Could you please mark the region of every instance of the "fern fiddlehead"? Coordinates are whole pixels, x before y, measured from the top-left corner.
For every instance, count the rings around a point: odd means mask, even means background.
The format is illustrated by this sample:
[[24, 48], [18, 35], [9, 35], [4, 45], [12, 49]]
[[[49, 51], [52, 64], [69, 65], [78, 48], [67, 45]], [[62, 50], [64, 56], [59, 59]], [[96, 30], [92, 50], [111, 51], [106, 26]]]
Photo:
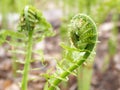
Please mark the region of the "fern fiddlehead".
[[79, 14], [81, 15], [77, 15], [74, 17], [73, 18], [71, 22], [71, 27], [70, 25], [71, 30], [70, 34], [71, 40], [72, 41], [74, 46], [79, 49], [83, 51], [85, 51], [85, 53], [83, 57], [85, 60], [88, 58], [94, 48], [95, 45], [97, 41], [97, 31], [96, 26], [92, 19], [88, 16], [83, 14]]
[[26, 52], [27, 50], [26, 56], [24, 68], [23, 73], [22, 84], [21, 89], [23, 90], [27, 90], [28, 74], [30, 65], [32, 52], [33, 38], [33, 33], [34, 33], [36, 28], [40, 29], [41, 26], [45, 26], [44, 30], [43, 31], [47, 30], [45, 31], [47, 31], [51, 29], [51, 25], [47, 22], [40, 11], [39, 11], [35, 8], [31, 6], [26, 6], [22, 12], [21, 14], [20, 21], [18, 28], [18, 30], [25, 33], [28, 38], [27, 41], [27, 48]]
[[73, 64], [68, 68], [61, 73], [60, 74], [58, 77], [54, 77], [48, 81], [50, 81], [50, 86], [48, 90], [53, 90], [58, 87], [56, 86], [62, 81], [71, 73], [81, 65], [85, 62], [92, 52], [97, 42], [97, 33], [96, 29], [97, 30], [96, 26], [94, 22], [89, 16], [83, 14], [79, 14], [75, 16], [74, 16], [71, 21], [70, 26], [70, 38], [75, 48], [81, 52], [84, 52], [84, 54], [81, 59], [74, 62], [74, 64]]

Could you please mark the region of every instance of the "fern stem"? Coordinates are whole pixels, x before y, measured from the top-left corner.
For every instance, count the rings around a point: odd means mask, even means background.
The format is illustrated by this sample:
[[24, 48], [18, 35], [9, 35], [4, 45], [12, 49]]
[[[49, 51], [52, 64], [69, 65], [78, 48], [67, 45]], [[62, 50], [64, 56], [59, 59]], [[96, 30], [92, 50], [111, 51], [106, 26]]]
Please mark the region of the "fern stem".
[[77, 74], [77, 81], [78, 89], [76, 90], [83, 90], [81, 89], [82, 87], [83, 76], [82, 72], [83, 74], [83, 67], [81, 67], [83, 66], [79, 67], [77, 71], [78, 71]]
[[[13, 76], [16, 77], [17, 75], [16, 70], [17, 72], [18, 66], [18, 64], [16, 62], [17, 59], [14, 53], [12, 60], [12, 64]], [[14, 51], [14, 50], [13, 49], [13, 51]]]
[[[71, 71], [69, 72], [65, 71], [59, 76], [62, 78], [66, 78], [70, 73], [71, 72], [72, 72], [84, 63], [90, 54], [89, 52], [86, 52], [84, 56], [85, 59], [79, 60], [76, 64], [72, 65], [69, 69], [68, 67], [68, 71]], [[59, 79], [54, 79], [53, 82], [49, 88], [49, 90], [55, 90], [56, 87], [54, 86], [56, 86], [63, 80]]]
[[25, 63], [23, 74], [22, 85], [22, 90], [27, 90], [28, 76], [29, 69], [30, 65], [31, 58], [32, 50], [33, 38], [32, 40], [33, 30], [32, 30], [28, 32], [28, 43], [27, 50], [27, 54], [26, 58]]

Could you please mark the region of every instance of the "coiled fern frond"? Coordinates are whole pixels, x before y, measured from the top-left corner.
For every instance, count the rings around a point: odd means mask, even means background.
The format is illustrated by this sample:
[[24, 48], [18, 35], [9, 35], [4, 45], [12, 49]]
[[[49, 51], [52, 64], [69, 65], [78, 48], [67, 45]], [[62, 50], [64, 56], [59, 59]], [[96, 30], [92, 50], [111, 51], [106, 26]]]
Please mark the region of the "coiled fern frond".
[[77, 15], [74, 17], [73, 18], [71, 21], [70, 28], [71, 32], [70, 30], [70, 35], [71, 41], [72, 41], [74, 46], [78, 49], [85, 52], [84, 57], [86, 59], [87, 59], [89, 55], [90, 55], [92, 50], [94, 49], [95, 45], [97, 42], [97, 29], [95, 24], [93, 20], [88, 16], [83, 14], [78, 14], [80, 15]]
[[26, 35], [29, 31], [34, 30], [34, 33], [39, 32], [39, 34], [42, 34], [38, 36], [40, 36], [44, 35], [49, 36], [51, 36], [52, 32], [52, 30], [51, 26], [48, 22], [44, 17], [40, 11], [32, 6], [26, 6], [22, 12], [20, 18], [19, 26], [18, 27], [18, 31], [22, 31], [26, 32]]
[[[96, 26], [94, 22], [89, 16], [83, 14], [79, 14], [75, 16], [72, 19], [70, 24], [69, 25], [69, 30], [71, 31], [68, 31], [70, 35], [69, 34], [70, 38], [70, 39], [73, 45], [72, 47], [67, 46], [63, 44], [62, 46], [66, 51], [67, 49], [67, 58], [66, 57], [65, 60], [60, 63], [58, 63], [56, 74], [55, 72], [54, 75], [52, 75], [48, 81], [50, 85], [50, 87], [45, 90], [49, 89], [47, 90], [53, 90], [58, 89], [58, 84], [62, 81], [67, 81], [67, 76], [70, 74], [75, 74], [74, 71], [86, 61], [87, 61], [88, 58], [92, 53], [97, 42], [97, 30]], [[67, 60], [66, 59], [70, 59], [70, 60], [65, 61]], [[65, 64], [66, 63], [68, 64]]]
[[[22, 12], [21, 15], [19, 24], [18, 29], [21, 33], [22, 31], [24, 35], [24, 32], [27, 37], [27, 41], [26, 39], [27, 44], [25, 45], [27, 45], [26, 52], [27, 50], [25, 62], [24, 69], [22, 75], [23, 73], [22, 84], [21, 89], [23, 90], [27, 90], [28, 77], [28, 73], [30, 69], [30, 65], [32, 54], [33, 39], [36, 40], [36, 38], [40, 38], [40, 40], [44, 38], [42, 37], [50, 36], [52, 34], [51, 30], [51, 26], [46, 20], [43, 16], [42, 13], [35, 8], [31, 6], [26, 6]], [[36, 35], [37, 33], [37, 37]]]

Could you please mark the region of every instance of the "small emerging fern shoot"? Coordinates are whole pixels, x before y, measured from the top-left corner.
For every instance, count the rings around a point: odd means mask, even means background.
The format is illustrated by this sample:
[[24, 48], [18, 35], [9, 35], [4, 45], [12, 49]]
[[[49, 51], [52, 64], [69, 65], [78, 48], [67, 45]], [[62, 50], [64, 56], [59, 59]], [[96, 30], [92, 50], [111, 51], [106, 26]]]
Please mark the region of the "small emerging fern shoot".
[[[24, 34], [28, 37], [27, 42], [27, 48], [26, 53], [27, 51], [26, 56], [25, 63], [23, 73], [22, 84], [21, 89], [23, 90], [27, 90], [28, 76], [28, 74], [30, 66], [31, 58], [32, 54], [33, 38], [33, 33], [36, 31], [34, 30], [43, 29], [44, 30], [38, 30], [41, 32], [39, 36], [42, 36], [43, 33], [47, 31], [48, 31], [46, 34], [46, 36], [49, 36], [50, 32], [49, 32], [51, 28], [51, 26], [45, 19], [40, 11], [39, 11], [35, 8], [31, 6], [26, 6], [22, 12], [20, 19], [19, 28], [18, 28], [20, 32], [26, 33]], [[44, 29], [43, 27], [44, 25]], [[42, 28], [41, 27], [42, 25]]]

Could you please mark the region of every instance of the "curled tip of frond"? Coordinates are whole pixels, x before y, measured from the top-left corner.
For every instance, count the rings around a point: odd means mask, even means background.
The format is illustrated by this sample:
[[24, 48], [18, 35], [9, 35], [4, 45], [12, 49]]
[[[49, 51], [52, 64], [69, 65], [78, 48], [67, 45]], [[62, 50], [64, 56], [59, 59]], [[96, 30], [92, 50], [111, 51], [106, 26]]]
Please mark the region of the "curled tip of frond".
[[30, 29], [34, 29], [35, 25], [35, 24], [37, 21], [38, 20], [36, 16], [36, 10], [31, 6], [26, 6], [22, 12], [20, 17], [19, 28], [18, 27], [19, 31], [21, 31], [28, 30], [28, 26], [30, 31]]
[[96, 25], [95, 24], [93, 20], [88, 16], [84, 14], [79, 14], [73, 17], [69, 26], [70, 26], [70, 35], [71, 41], [72, 41], [74, 46], [77, 48], [82, 49], [82, 50], [87, 49], [88, 45], [90, 45], [88, 46], [92, 45], [94, 46], [90, 48], [93, 48], [96, 43], [97, 39]]
[[46, 20], [43, 16], [41, 12], [32, 6], [26, 6], [23, 10], [20, 17], [20, 20], [18, 28], [19, 31], [28, 31], [29, 29], [29, 31], [34, 29], [36, 25], [40, 25], [41, 24], [46, 26], [46, 28], [51, 28], [51, 26]]

